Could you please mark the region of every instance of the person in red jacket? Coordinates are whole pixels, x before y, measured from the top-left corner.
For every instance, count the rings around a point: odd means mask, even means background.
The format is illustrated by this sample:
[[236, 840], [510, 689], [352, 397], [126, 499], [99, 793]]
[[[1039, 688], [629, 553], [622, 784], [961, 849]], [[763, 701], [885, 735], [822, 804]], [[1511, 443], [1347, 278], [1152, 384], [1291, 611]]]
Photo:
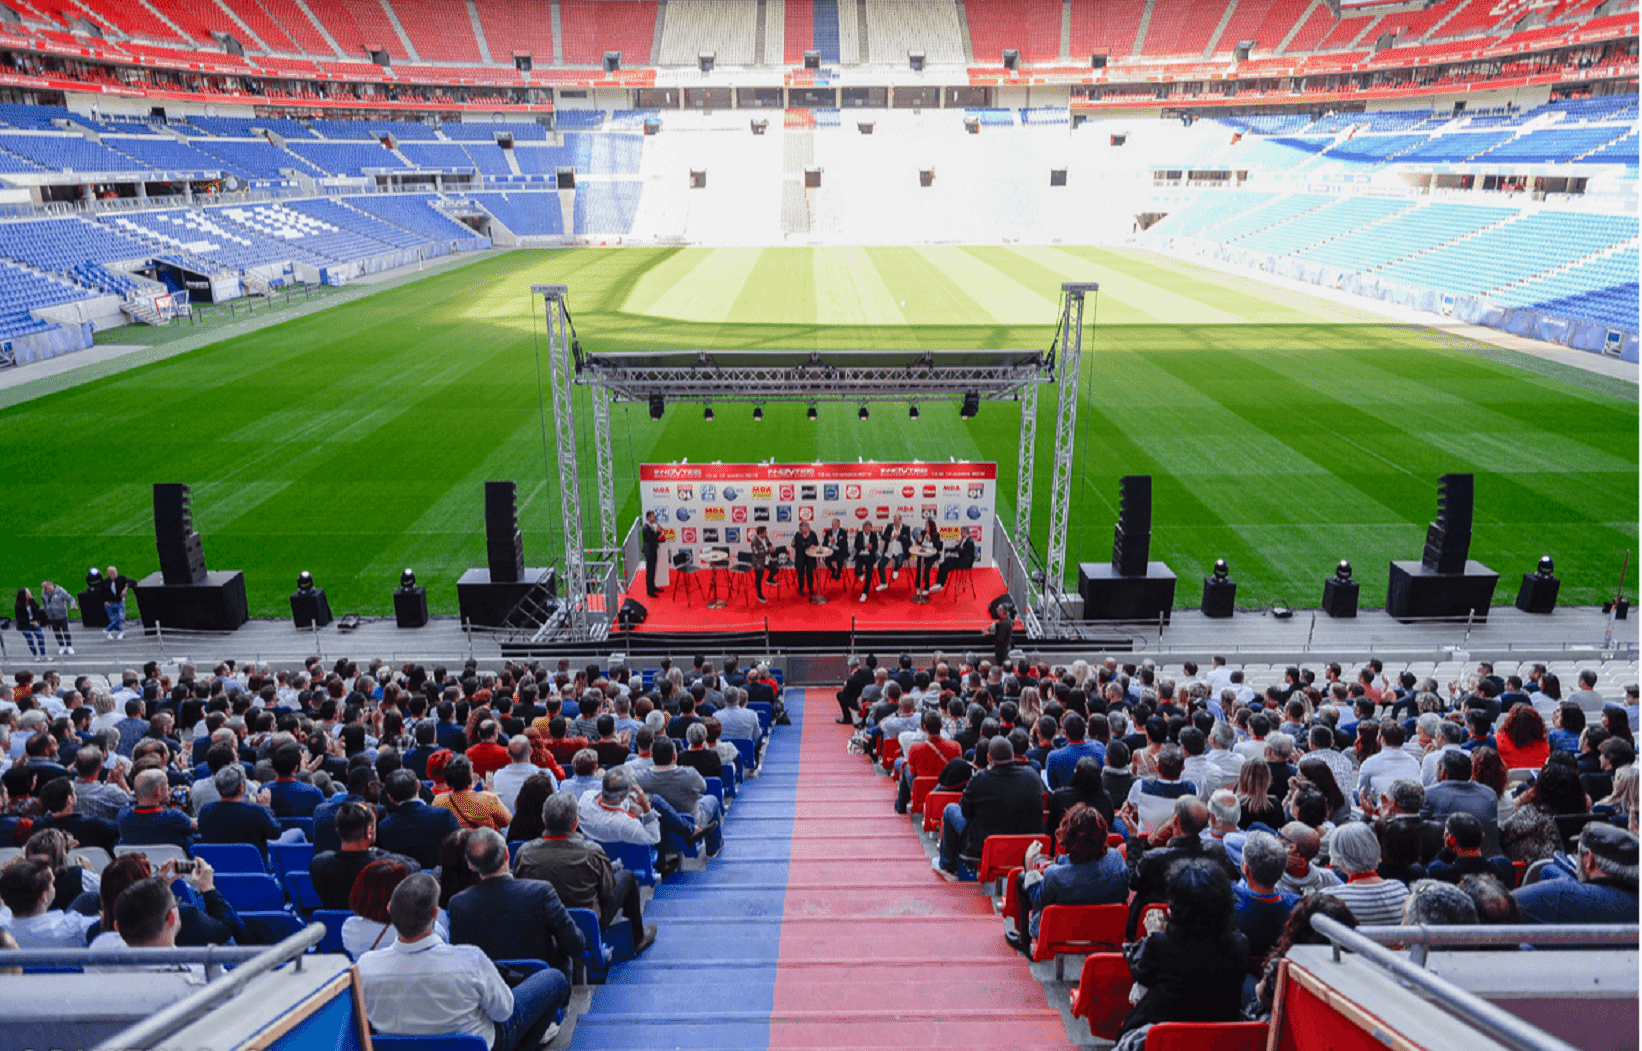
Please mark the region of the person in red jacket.
[[498, 743], [499, 725], [495, 720], [486, 720], [480, 724], [477, 730], [479, 741], [464, 752], [472, 765], [475, 777], [481, 780], [487, 775], [508, 765], [511, 761], [506, 748]]
[[962, 746], [957, 742], [944, 738], [941, 733], [942, 719], [938, 711], [930, 710], [923, 713], [921, 723], [926, 739], [913, 745], [906, 755], [901, 767], [896, 809], [898, 813], [906, 814], [910, 806], [913, 782], [916, 777], [939, 777], [948, 762], [962, 755]]

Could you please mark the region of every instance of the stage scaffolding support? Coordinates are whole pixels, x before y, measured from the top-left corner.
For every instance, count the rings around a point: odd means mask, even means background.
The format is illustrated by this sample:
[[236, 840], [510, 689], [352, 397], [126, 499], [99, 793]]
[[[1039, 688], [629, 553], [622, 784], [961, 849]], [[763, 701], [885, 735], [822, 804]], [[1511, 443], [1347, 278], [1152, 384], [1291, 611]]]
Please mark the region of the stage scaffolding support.
[[[545, 302], [565, 556], [560, 616], [537, 633], [537, 642], [557, 631], [576, 641], [606, 638], [614, 611], [592, 609], [587, 600], [591, 568], [611, 569], [619, 558], [610, 426], [612, 403], [685, 404], [746, 403], [855, 404], [1018, 400], [1021, 412], [1014, 540], [1026, 571], [1027, 603], [1021, 614], [1031, 637], [1075, 632], [1064, 608], [1063, 581], [1075, 442], [1079, 368], [1087, 293], [1099, 290], [1095, 283], [1065, 283], [1055, 343], [1047, 351], [679, 351], [583, 354], [567, 308], [565, 285], [532, 285]], [[1039, 563], [1030, 538], [1037, 436], [1038, 385], [1059, 383], [1048, 543], [1041, 588], [1034, 570]], [[576, 385], [590, 387], [596, 468], [600, 549], [585, 548], [574, 399]]]

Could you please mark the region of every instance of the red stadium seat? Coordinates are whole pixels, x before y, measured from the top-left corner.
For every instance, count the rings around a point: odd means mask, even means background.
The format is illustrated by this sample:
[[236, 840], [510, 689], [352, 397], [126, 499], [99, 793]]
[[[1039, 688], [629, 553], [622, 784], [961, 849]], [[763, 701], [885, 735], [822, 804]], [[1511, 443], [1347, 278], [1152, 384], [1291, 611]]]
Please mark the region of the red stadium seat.
[[962, 792], [931, 791], [925, 800], [923, 831], [931, 833], [939, 833], [941, 829], [942, 816], [947, 805], [960, 802]]
[[1131, 1008], [1128, 998], [1133, 983], [1128, 963], [1123, 953], [1093, 953], [1085, 959], [1078, 984], [1071, 995], [1071, 1015], [1087, 1020], [1093, 1037], [1114, 1042]]
[[1037, 842], [1045, 852], [1051, 847], [1048, 835], [995, 835], [987, 838], [984, 843], [977, 875], [978, 882], [990, 882], [1006, 874], [1010, 869], [1021, 867], [1027, 850], [1032, 843]]
[[1009, 870], [1003, 878], [1002, 905], [1000, 911], [1003, 918], [1008, 919], [1013, 919], [1017, 917], [1021, 908], [1025, 907], [1025, 903], [1018, 893], [1017, 888], [1017, 878], [1024, 870], [1018, 867]]
[[1056, 959], [1056, 980], [1064, 979], [1062, 954], [1079, 954], [1122, 951], [1128, 914], [1127, 906], [1119, 904], [1102, 905], [1049, 905], [1043, 910], [1039, 923], [1039, 933], [1034, 945], [1032, 958], [1036, 963]]
[[1514, 879], [1513, 888], [1521, 886], [1528, 867], [1526, 862], [1520, 861], [1513, 861]]
[[923, 813], [927, 797], [932, 793], [939, 782], [939, 778], [934, 776], [914, 778], [911, 790], [910, 813], [919, 814]]
[[1161, 913], [1166, 918], [1169, 912], [1169, 908], [1166, 902], [1152, 902], [1144, 907], [1139, 918], [1137, 930], [1141, 932], [1145, 930], [1144, 926], [1147, 916], [1153, 913]]
[[1145, 1051], [1264, 1051], [1267, 1045], [1268, 1027], [1265, 1022], [1225, 1022], [1221, 1023], [1160, 1023], [1152, 1026], [1146, 1034]]
[[879, 764], [885, 772], [892, 771], [894, 760], [901, 757], [901, 748], [898, 738], [885, 737], [879, 744]]

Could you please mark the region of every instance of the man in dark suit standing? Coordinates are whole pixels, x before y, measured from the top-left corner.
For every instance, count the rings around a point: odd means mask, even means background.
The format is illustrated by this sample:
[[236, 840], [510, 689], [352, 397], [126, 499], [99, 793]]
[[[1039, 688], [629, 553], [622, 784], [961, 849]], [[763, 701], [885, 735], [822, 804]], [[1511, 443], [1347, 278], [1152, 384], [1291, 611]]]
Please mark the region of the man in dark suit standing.
[[988, 745], [989, 766], [971, 777], [958, 804], [949, 804], [944, 813], [939, 856], [931, 865], [946, 878], [956, 880], [960, 856], [980, 857], [986, 838], [995, 835], [1043, 834], [1044, 785], [1029, 765], [1016, 763], [1014, 749], [1007, 737], [992, 737]]
[[811, 529], [808, 521], [801, 521], [793, 540], [793, 550], [798, 579], [798, 590], [800, 594], [814, 594], [816, 559], [808, 553], [818, 542], [818, 538]]
[[656, 523], [656, 516], [654, 510], [645, 513], [641, 536], [641, 540], [646, 572], [646, 585], [648, 597], [655, 598], [660, 594], [656, 583], [661, 531]]
[[445, 837], [460, 828], [456, 814], [447, 808], [430, 806], [418, 797], [420, 785], [414, 772], [402, 769], [390, 773], [384, 786], [387, 797], [395, 803], [393, 809], [381, 821], [377, 831], [377, 843], [382, 849], [409, 857], [426, 869], [438, 868], [440, 848]]
[[869, 654], [863, 663], [852, 656], [851, 661], [853, 666], [849, 677], [844, 686], [836, 695], [841, 708], [841, 716], [836, 722], [843, 725], [853, 725], [861, 694], [864, 689], [873, 682], [876, 658]]
[[[491, 828], [474, 829], [466, 843], [465, 858], [480, 882], [454, 896], [449, 903], [451, 943], [476, 945], [494, 962], [525, 959], [542, 960], [561, 971], [568, 972], [571, 961], [582, 954], [586, 946], [579, 929], [566, 910], [552, 884], [546, 880], [516, 879], [509, 870], [509, 851], [505, 839]], [[570, 983], [566, 977], [546, 1015], [550, 1018], [569, 1001]]]

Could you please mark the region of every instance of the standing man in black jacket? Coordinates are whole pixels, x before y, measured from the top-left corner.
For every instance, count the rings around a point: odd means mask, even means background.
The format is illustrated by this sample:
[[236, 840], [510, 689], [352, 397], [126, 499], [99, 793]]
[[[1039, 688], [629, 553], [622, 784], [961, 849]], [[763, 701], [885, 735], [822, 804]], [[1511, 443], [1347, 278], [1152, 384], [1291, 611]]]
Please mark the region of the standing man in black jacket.
[[107, 620], [104, 637], [115, 640], [124, 638], [124, 622], [126, 615], [125, 605], [129, 589], [137, 584], [135, 580], [120, 573], [115, 566], [110, 565], [107, 569], [101, 585], [102, 596]]
[[841, 716], [836, 722], [843, 725], [854, 725], [862, 691], [874, 681], [875, 655], [868, 654], [863, 663], [857, 658], [851, 658], [851, 673], [843, 688], [835, 694], [841, 708]]
[[1007, 737], [995, 736], [988, 743], [989, 767], [970, 778], [959, 803], [949, 805], [944, 813], [938, 858], [931, 865], [948, 880], [957, 878], [960, 855], [980, 857], [986, 838], [995, 835], [1043, 834], [1044, 785], [1029, 765], [1016, 763], [1014, 749]]
[[660, 594], [656, 583], [661, 531], [656, 523], [655, 511], [647, 511], [642, 526], [641, 541], [646, 571], [646, 584], [648, 597], [655, 598]]
[[811, 548], [817, 545], [818, 539], [811, 529], [808, 521], [801, 521], [792, 542], [798, 581], [798, 590], [800, 594], [815, 594], [815, 577], [816, 559], [809, 553]]

